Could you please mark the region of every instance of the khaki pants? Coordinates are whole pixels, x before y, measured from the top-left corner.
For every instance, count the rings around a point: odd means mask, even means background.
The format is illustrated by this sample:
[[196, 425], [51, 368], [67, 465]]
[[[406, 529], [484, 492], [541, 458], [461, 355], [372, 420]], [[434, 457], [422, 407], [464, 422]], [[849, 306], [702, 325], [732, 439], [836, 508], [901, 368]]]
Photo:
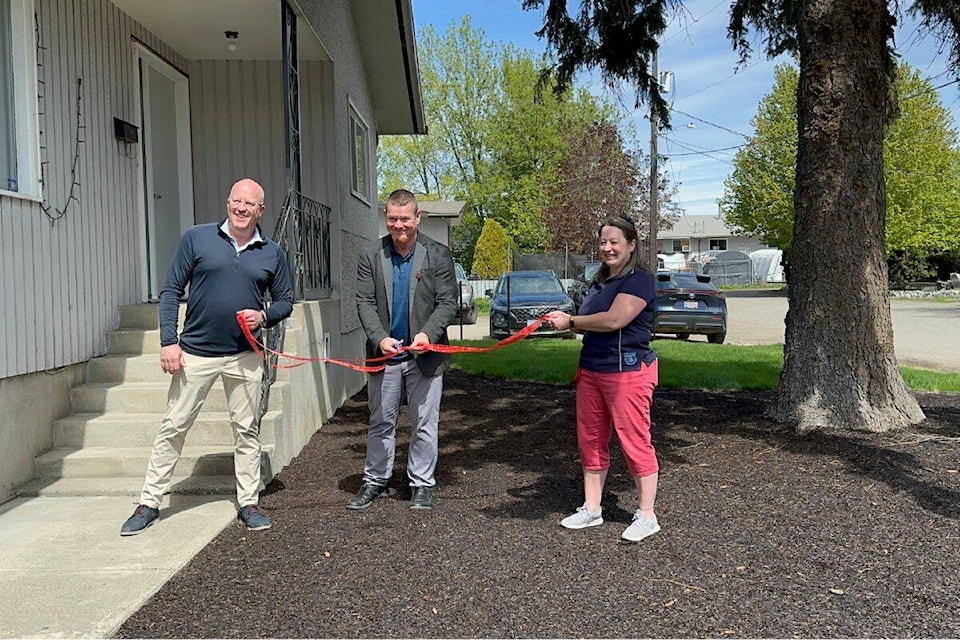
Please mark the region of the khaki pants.
[[252, 351], [236, 355], [217, 357], [201, 357], [184, 353], [185, 367], [172, 377], [166, 411], [154, 443], [139, 503], [158, 509], [163, 495], [168, 488], [181, 453], [187, 432], [193, 424], [211, 388], [218, 377], [222, 378], [234, 434], [234, 462], [237, 485], [237, 499], [240, 507], [257, 504], [261, 480], [260, 469], [261, 448], [256, 413], [261, 394], [262, 357]]

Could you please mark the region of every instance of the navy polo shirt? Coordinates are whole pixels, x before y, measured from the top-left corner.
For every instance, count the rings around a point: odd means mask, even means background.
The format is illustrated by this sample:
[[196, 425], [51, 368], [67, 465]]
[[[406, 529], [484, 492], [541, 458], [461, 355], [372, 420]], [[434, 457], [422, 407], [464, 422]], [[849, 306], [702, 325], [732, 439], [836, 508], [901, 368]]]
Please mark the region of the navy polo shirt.
[[581, 368], [591, 371], [604, 373], [638, 370], [642, 363], [651, 364], [656, 360], [656, 353], [649, 346], [652, 335], [653, 306], [656, 296], [653, 276], [642, 269], [636, 269], [605, 282], [593, 283], [584, 298], [577, 315], [588, 315], [609, 310], [618, 294], [623, 293], [642, 298], [647, 304], [638, 316], [620, 330], [614, 331], [585, 331], [579, 364]]
[[[397, 340], [402, 341], [403, 346], [409, 346], [411, 340], [409, 316], [409, 301], [410, 281], [412, 273], [412, 261], [415, 251], [415, 245], [405, 257], [398, 253], [395, 247], [391, 244], [391, 257], [393, 273], [393, 302], [391, 312], [391, 326], [390, 335]], [[413, 357], [408, 351], [389, 361], [398, 362], [408, 360]]]

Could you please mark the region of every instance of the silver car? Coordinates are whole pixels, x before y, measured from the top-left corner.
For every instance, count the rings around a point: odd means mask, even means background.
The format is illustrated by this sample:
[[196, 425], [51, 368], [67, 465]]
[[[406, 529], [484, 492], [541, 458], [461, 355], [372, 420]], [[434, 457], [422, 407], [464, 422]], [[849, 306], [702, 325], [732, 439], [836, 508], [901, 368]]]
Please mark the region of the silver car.
[[458, 323], [467, 324], [475, 324], [477, 320], [477, 310], [474, 298], [474, 294], [473, 285], [468, 281], [463, 268], [459, 263], [455, 263], [455, 272], [459, 287], [458, 298], [458, 311], [455, 317]]

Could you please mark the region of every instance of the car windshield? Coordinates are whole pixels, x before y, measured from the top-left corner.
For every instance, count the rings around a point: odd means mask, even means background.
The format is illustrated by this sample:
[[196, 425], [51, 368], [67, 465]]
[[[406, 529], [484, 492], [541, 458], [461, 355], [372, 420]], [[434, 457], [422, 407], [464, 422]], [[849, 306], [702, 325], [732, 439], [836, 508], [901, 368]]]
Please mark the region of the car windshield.
[[462, 267], [459, 263], [455, 263], [455, 275], [456, 279], [461, 280], [465, 280], [467, 279], [464, 271]]
[[595, 276], [600, 267], [600, 263], [594, 263], [592, 264], [587, 264], [584, 268], [584, 280], [587, 282], [591, 282]]
[[545, 274], [516, 274], [502, 277], [497, 288], [497, 294], [505, 295], [507, 291], [507, 280], [510, 280], [510, 295], [550, 294], [563, 293], [562, 285], [555, 275], [547, 273]]
[[695, 274], [678, 274], [676, 273], [669, 276], [669, 281], [663, 281], [658, 278], [657, 283], [657, 287], [662, 288], [694, 289], [709, 290], [717, 290], [716, 286], [710, 282], [700, 282]]

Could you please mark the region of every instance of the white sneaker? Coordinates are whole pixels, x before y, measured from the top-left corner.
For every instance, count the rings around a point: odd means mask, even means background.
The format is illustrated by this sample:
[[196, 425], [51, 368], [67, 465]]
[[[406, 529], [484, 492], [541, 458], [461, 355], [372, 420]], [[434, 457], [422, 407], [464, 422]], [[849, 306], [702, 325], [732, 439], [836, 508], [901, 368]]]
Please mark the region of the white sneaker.
[[632, 542], [638, 542], [660, 531], [660, 527], [656, 518], [651, 520], [646, 518], [638, 508], [634, 516], [631, 525], [621, 534], [621, 539]]
[[580, 529], [599, 525], [603, 523], [602, 512], [602, 506], [599, 512], [595, 514], [589, 511], [588, 507], [585, 504], [577, 508], [575, 513], [565, 518], [560, 522], [561, 526], [570, 529]]

